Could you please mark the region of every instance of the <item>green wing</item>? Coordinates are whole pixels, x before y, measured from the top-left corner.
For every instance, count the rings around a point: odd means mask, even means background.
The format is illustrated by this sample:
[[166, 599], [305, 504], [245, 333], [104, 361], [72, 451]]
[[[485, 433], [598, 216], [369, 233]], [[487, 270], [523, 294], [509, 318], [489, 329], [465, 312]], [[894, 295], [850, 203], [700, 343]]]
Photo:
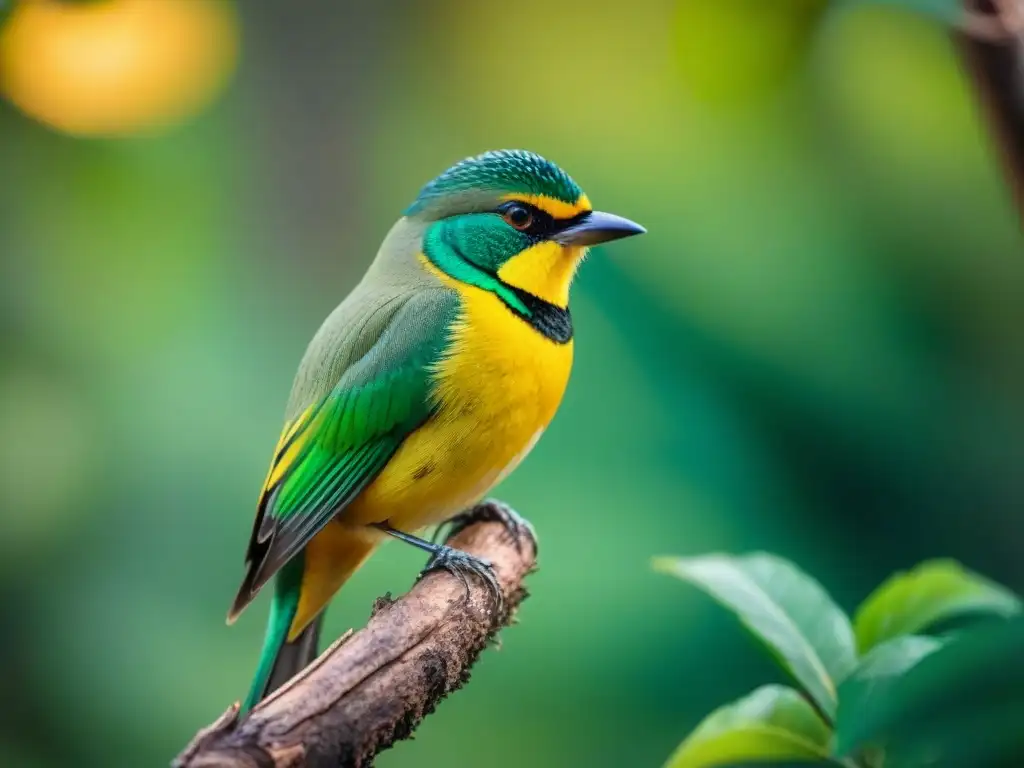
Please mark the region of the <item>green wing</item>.
[[345, 370], [337, 384], [285, 428], [259, 502], [247, 556], [248, 570], [228, 617], [236, 617], [267, 581], [360, 493], [379, 474], [407, 436], [427, 420], [432, 412], [430, 369], [443, 355], [448, 329], [457, 311], [457, 296], [446, 289], [418, 292], [400, 308], [372, 346], [363, 339], [354, 342], [368, 346], [369, 351]]

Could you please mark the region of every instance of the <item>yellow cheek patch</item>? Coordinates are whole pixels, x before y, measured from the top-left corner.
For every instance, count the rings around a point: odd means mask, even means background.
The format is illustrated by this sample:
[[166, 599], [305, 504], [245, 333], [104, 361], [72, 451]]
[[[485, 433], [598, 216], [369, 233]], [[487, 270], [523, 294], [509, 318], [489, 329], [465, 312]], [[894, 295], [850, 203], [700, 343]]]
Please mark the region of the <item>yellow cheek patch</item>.
[[564, 246], [551, 241], [545, 241], [525, 250], [508, 260], [498, 271], [498, 277], [507, 284], [517, 287], [561, 308], [568, 306], [569, 291], [576, 269], [586, 250], [575, 246]]
[[586, 195], [581, 195], [576, 202], [571, 204], [549, 196], [543, 195], [509, 194], [504, 196], [502, 200], [522, 202], [540, 209], [556, 219], [570, 219], [582, 213], [591, 211], [592, 207]]

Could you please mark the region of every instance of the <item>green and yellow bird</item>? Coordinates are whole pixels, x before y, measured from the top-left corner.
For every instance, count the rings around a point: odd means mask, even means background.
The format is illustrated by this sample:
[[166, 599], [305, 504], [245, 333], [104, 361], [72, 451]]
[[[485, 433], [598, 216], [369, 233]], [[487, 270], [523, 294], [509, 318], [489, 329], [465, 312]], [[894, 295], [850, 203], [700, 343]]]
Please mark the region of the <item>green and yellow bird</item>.
[[[496, 587], [491, 566], [462, 552], [415, 537], [415, 531], [450, 520], [478, 503], [530, 452], [556, 412], [568, 382], [573, 354], [573, 327], [568, 306], [570, 283], [589, 246], [645, 232], [641, 226], [618, 216], [594, 211], [586, 195], [563, 170], [534, 153], [510, 150], [489, 152], [460, 162], [426, 185], [387, 236], [362, 281], [328, 317], [310, 343], [295, 378], [282, 431], [259, 501], [246, 557], [247, 571], [227, 619], [231, 623], [272, 577], [276, 584], [262, 653], [245, 711], [315, 658], [322, 615], [331, 597], [389, 535], [433, 553], [427, 567], [475, 573]], [[521, 525], [509, 510], [497, 508], [507, 525]]]

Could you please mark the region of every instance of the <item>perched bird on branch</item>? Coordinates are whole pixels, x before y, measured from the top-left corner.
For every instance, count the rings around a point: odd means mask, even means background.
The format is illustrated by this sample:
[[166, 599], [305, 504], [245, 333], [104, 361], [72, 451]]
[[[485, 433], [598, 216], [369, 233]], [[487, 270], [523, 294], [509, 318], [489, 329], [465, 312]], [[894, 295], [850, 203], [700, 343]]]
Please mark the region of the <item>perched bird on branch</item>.
[[[382, 541], [391, 536], [432, 553], [426, 570], [441, 568], [485, 579], [500, 596], [490, 563], [414, 535], [420, 529], [452, 520], [475, 505], [526, 456], [550, 422], [562, 399], [572, 364], [573, 328], [568, 305], [570, 283], [589, 246], [645, 232], [637, 223], [595, 210], [575, 182], [555, 164], [526, 151], [495, 151], [461, 161], [425, 186], [389, 233], [363, 279], [326, 320], [309, 345], [294, 382], [281, 435], [259, 500], [246, 559], [248, 569], [227, 618], [230, 624], [271, 578], [276, 582], [261, 658], [244, 710], [248, 710], [316, 657], [320, 624], [328, 602]], [[514, 531], [528, 525], [505, 506], [493, 504], [485, 508]]]

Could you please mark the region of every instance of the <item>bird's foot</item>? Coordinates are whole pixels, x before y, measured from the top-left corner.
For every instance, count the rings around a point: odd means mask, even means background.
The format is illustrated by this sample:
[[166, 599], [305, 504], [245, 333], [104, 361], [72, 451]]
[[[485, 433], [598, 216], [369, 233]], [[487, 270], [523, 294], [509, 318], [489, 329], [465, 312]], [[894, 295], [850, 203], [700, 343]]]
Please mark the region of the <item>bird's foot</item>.
[[504, 596], [503, 592], [492, 565], [489, 561], [445, 545], [438, 545], [436, 550], [421, 573], [420, 578], [433, 571], [442, 570], [449, 572], [460, 579], [469, 594], [469, 585], [467, 575], [476, 575], [486, 585], [499, 613], [503, 610]]
[[520, 515], [508, 505], [495, 499], [488, 499], [479, 503], [467, 511], [456, 516], [450, 520], [449, 538], [455, 535], [473, 523], [482, 522], [497, 522], [502, 524], [520, 553], [524, 540], [529, 540], [535, 553], [539, 550], [536, 532], [531, 523]]

